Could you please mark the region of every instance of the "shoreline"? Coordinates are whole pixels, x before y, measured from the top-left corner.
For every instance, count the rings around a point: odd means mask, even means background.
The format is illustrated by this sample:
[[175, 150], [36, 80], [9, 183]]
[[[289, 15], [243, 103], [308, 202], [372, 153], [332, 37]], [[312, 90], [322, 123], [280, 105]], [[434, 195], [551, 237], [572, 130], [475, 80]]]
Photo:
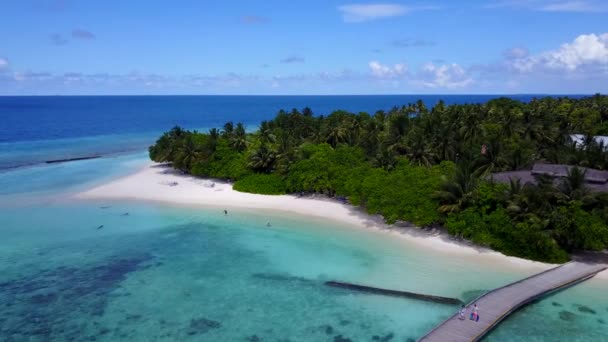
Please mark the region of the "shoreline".
[[[442, 254], [456, 256], [466, 259], [475, 258], [474, 262], [495, 264], [538, 272], [555, 266], [556, 265], [509, 256], [484, 247], [477, 246], [454, 238], [446, 233], [433, 229], [422, 229], [409, 225], [387, 225], [380, 215], [371, 216], [363, 211], [363, 209], [322, 196], [299, 197], [291, 195], [262, 195], [238, 192], [232, 189], [232, 184], [222, 181], [198, 178], [182, 174], [166, 165], [149, 162], [142, 168], [136, 172], [73, 195], [78, 199], [103, 200], [101, 199], [130, 200], [163, 203], [180, 206], [226, 209], [234, 209], [257, 210], [295, 214], [300, 216], [327, 219], [343, 225], [394, 236], [406, 243], [414, 244]], [[608, 279], [608, 270], [596, 275], [597, 278]]]

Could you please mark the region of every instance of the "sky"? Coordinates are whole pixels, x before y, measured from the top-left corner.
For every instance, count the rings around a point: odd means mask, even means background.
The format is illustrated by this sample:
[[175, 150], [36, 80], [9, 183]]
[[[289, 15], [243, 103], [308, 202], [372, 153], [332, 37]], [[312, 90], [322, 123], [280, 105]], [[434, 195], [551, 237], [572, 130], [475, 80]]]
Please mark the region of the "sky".
[[270, 0], [174, 1], [152, 0], [106, 1], [46, 0], [4, 0], [0, 6], [0, 95], [122, 95], [191, 94], [195, 95], [408, 94], [589, 94], [608, 92], [608, 0], [461, 0], [360, 2], [325, 0]]

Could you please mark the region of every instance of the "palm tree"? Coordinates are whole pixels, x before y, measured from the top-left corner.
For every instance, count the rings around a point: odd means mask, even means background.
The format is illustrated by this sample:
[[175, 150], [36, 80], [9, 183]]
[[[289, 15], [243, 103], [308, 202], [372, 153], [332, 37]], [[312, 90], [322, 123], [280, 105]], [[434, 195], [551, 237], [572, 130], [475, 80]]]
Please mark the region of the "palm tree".
[[582, 170], [575, 166], [568, 171], [568, 175], [564, 178], [558, 188], [569, 200], [581, 200], [589, 194], [589, 190], [585, 184], [585, 180], [586, 170]]
[[522, 209], [522, 212], [529, 213], [533, 213], [541, 217], [547, 217], [554, 209], [557, 204], [564, 199], [564, 195], [554, 186], [554, 179], [548, 175], [543, 174], [535, 176], [536, 184], [527, 183], [523, 186], [519, 198], [519, 204]]
[[523, 132], [523, 136], [532, 140], [542, 140], [537, 138], [543, 136], [543, 128], [541, 124], [538, 119], [539, 118], [534, 117], [532, 110], [528, 110], [523, 112], [522, 118]]
[[438, 200], [440, 203], [438, 210], [442, 213], [458, 212], [464, 209], [473, 203], [474, 196], [477, 186], [478, 181], [469, 162], [463, 162], [458, 164], [452, 179], [445, 179], [441, 186], [441, 190], [437, 191], [433, 194], [433, 198]]
[[497, 139], [493, 139], [487, 144], [484, 152], [478, 160], [477, 160], [475, 172], [477, 176], [481, 176], [490, 174], [494, 172], [501, 171], [508, 162], [504, 157], [502, 143]]
[[586, 157], [584, 152], [576, 141], [570, 140], [558, 149], [557, 147], [554, 151], [559, 153], [555, 156], [555, 160], [551, 160], [552, 162], [556, 162], [560, 163], [578, 165], [584, 165]]
[[509, 186], [505, 192], [505, 196], [504, 200], [507, 205], [507, 210], [511, 213], [520, 213], [525, 209], [522, 206], [522, 201], [523, 187], [521, 183], [521, 179], [516, 177], [509, 178]]
[[605, 96], [602, 96], [602, 95], [598, 93], [593, 96], [594, 108], [599, 112], [601, 120], [604, 121], [608, 120], [608, 101]]
[[268, 148], [266, 144], [262, 144], [259, 148], [254, 151], [253, 152], [250, 157], [249, 167], [258, 172], [268, 173], [272, 171], [276, 160], [276, 153]]
[[432, 138], [433, 142], [432, 145], [436, 155], [439, 160], [455, 160], [457, 135], [456, 122], [446, 115], [446, 117], [435, 128], [435, 133]]
[[426, 140], [424, 136], [421, 132], [416, 132], [415, 128], [408, 137], [409, 141], [407, 145], [407, 156], [411, 163], [416, 164], [421, 166], [425, 166], [429, 167], [434, 163], [435, 156]]
[[169, 131], [169, 135], [172, 140], [178, 140], [184, 137], [187, 133], [188, 132], [184, 130], [179, 126], [175, 126]]
[[302, 115], [306, 117], [311, 117], [313, 116], [313, 112], [312, 111], [309, 107], [304, 107], [302, 111]]
[[518, 142], [515, 147], [515, 148], [511, 150], [505, 158], [506, 166], [508, 170], [519, 170], [527, 168], [531, 166], [533, 159], [532, 150], [526, 147], [523, 142]]
[[330, 127], [326, 138], [326, 142], [330, 144], [332, 147], [336, 147], [337, 145], [346, 141], [348, 133], [344, 126], [339, 124], [334, 126]]
[[604, 141], [597, 142], [593, 137], [592, 140], [584, 145], [584, 150], [582, 151], [584, 155], [584, 161], [581, 165], [598, 169], [605, 169], [608, 165], [608, 156], [606, 152], [606, 147]]
[[175, 144], [169, 137], [166, 133], [157, 140], [155, 144], [149, 147], [149, 155], [151, 159], [156, 162], [172, 162], [174, 157], [174, 148]]
[[176, 167], [185, 172], [189, 172], [191, 168], [197, 160], [201, 152], [199, 146], [195, 142], [192, 136], [188, 135], [180, 146], [177, 153], [176, 159], [174, 163]]
[[374, 119], [380, 126], [384, 126], [386, 122], [387, 115], [386, 115], [385, 111], [381, 110], [377, 110], [379, 111], [376, 111], [374, 115], [373, 114]]
[[394, 113], [389, 116], [388, 124], [389, 124], [388, 128], [389, 134], [392, 138], [397, 139], [406, 135], [411, 123], [411, 120], [407, 114], [403, 113]]
[[372, 161], [375, 167], [380, 167], [388, 171], [389, 171], [395, 167], [397, 163], [397, 158], [396, 160], [397, 155], [390, 149], [385, 146], [380, 146], [375, 156]]
[[230, 139], [232, 136], [234, 132], [234, 127], [233, 122], [229, 121], [231, 122], [226, 122], [223, 127], [221, 134], [224, 139]]
[[361, 120], [361, 116], [358, 116], [350, 119], [343, 123], [344, 128], [347, 133], [346, 138], [346, 142], [352, 146], [357, 144], [360, 140], [361, 132], [363, 128]]
[[426, 106], [422, 100], [420, 99], [415, 103], [414, 107], [417, 113], [420, 115], [428, 113], [428, 110]]
[[174, 126], [170, 131], [166, 132], [157, 140], [156, 144], [149, 147], [149, 153], [151, 159], [157, 162], [172, 162], [176, 159], [178, 151], [178, 147], [182, 142], [183, 139], [188, 136], [188, 132], [184, 130], [179, 126]]
[[231, 145], [236, 151], [241, 152], [247, 149], [247, 139], [246, 132], [245, 128], [243, 124], [239, 122], [236, 127], [233, 134], [231, 141]]
[[276, 136], [274, 135], [272, 130], [268, 121], [262, 121], [260, 125], [259, 132], [259, 136], [261, 143], [265, 144], [270, 143], [274, 143], [276, 140]]
[[377, 150], [380, 142], [380, 136], [381, 128], [377, 121], [373, 119], [371, 119], [363, 124], [363, 131], [360, 137], [361, 142], [360, 143], [363, 148], [370, 154]]
[[213, 128], [209, 130], [209, 137], [208, 142], [209, 152], [211, 152], [211, 153], [215, 152], [218, 144], [218, 142], [220, 135], [219, 131], [217, 128]]
[[462, 121], [460, 125], [459, 133], [465, 143], [472, 143], [476, 141], [483, 133], [483, 129], [480, 124], [481, 118], [478, 110], [472, 109], [467, 106], [462, 113], [463, 117]]

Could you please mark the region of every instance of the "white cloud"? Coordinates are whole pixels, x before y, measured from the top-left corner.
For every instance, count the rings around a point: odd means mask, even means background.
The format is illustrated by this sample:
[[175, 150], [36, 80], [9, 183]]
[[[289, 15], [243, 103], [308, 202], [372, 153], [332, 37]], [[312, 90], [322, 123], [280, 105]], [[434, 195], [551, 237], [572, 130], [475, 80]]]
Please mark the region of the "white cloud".
[[599, 13], [608, 11], [608, 6], [604, 0], [504, 0], [500, 1], [496, 1], [485, 6], [487, 8], [506, 8], [525, 9], [548, 12], [558, 12]]
[[555, 2], [549, 3], [539, 8], [541, 11], [554, 12], [604, 12], [608, 10], [605, 4], [601, 5], [601, 4], [588, 1], [563, 1], [559, 2]]
[[59, 33], [55, 33], [50, 36], [50, 37], [52, 44], [60, 46], [60, 45], [64, 45], [68, 43], [69, 41], [60, 34]]
[[282, 63], [287, 63], [285, 64], [294, 63], [304, 63], [305, 61], [304, 57], [299, 56], [295, 55], [292, 55], [279, 61]]
[[0, 57], [0, 70], [7, 68], [8, 68], [9, 63], [7, 59], [5, 58]]
[[83, 79], [83, 74], [81, 73], [73, 72], [63, 73], [63, 79], [65, 83], [77, 82], [81, 82]]
[[376, 61], [369, 62], [369, 67], [373, 76], [377, 78], [387, 79], [391, 79], [400, 77], [404, 76], [407, 72], [407, 67], [403, 64], [396, 64], [392, 66], [384, 65]]
[[17, 81], [45, 81], [50, 79], [54, 76], [52, 74], [45, 72], [32, 72], [28, 71], [26, 72], [15, 72], [13, 75], [13, 79]]
[[80, 29], [74, 29], [72, 32], [72, 37], [76, 39], [89, 40], [95, 39], [97, 37], [91, 32], [86, 30]]
[[370, 69], [372, 77], [384, 81], [390, 81], [397, 82], [401, 80], [405, 80], [414, 85], [426, 88], [435, 88], [450, 89], [463, 88], [473, 83], [473, 79], [464, 68], [457, 64], [435, 64], [430, 62], [424, 65], [421, 69], [414, 73], [409, 73], [405, 64], [385, 65], [377, 61], [371, 61], [368, 65]]
[[427, 63], [423, 68], [416, 83], [429, 88], [446, 88], [450, 89], [457, 88], [463, 88], [473, 83], [473, 80], [462, 67], [457, 64], [448, 64], [436, 65], [432, 63]]
[[403, 48], [418, 47], [425, 47], [434, 46], [436, 43], [432, 41], [417, 39], [405, 38], [407, 39], [402, 39], [393, 41], [392, 44], [395, 47]]
[[527, 57], [529, 53], [528, 49], [521, 47], [516, 47], [507, 50], [504, 53], [505, 58], [510, 59], [519, 59]]
[[593, 69], [608, 70], [608, 33], [598, 35], [594, 34], [584, 34], [577, 37], [573, 42], [564, 44], [560, 48], [535, 55], [518, 58], [514, 58], [511, 62], [511, 66], [517, 71], [522, 72], [529, 72], [541, 69], [572, 71], [589, 68]]
[[342, 14], [344, 21], [350, 23], [358, 23], [391, 17], [402, 16], [412, 11], [412, 8], [397, 4], [352, 4], [348, 5], [339, 6], [338, 9]]

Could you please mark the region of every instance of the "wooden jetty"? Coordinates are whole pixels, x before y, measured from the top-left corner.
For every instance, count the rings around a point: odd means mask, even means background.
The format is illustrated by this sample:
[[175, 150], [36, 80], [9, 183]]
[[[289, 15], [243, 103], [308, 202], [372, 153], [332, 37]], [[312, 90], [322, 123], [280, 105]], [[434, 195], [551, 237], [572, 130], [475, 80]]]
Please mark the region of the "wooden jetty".
[[[599, 264], [591, 264], [580, 262], [570, 262], [496, 289], [485, 294], [470, 303], [465, 320], [458, 319], [458, 313], [456, 313], [420, 339], [419, 342], [453, 342], [478, 341], [509, 315], [521, 307], [541, 297], [559, 290], [572, 286], [589, 279], [607, 268], [607, 265]], [[476, 322], [469, 320], [469, 314], [474, 303], [478, 304], [480, 320]]]

